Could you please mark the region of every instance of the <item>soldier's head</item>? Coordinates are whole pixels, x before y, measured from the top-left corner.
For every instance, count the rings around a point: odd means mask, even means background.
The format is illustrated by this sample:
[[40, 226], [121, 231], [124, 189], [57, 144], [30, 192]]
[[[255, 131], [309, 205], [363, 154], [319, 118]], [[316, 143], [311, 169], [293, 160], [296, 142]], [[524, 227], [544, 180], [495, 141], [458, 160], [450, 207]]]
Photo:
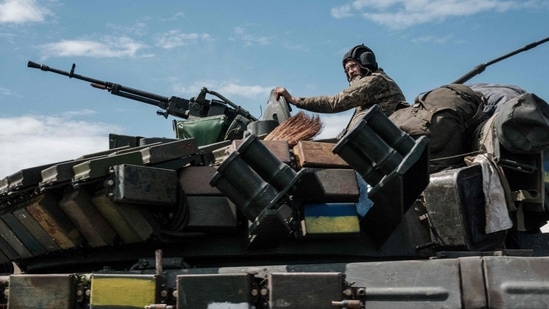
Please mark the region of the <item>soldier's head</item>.
[[342, 63], [344, 68], [345, 73], [349, 82], [358, 76], [362, 76], [372, 74], [370, 73], [378, 70], [378, 66], [374, 52], [363, 44], [354, 47], [346, 53], [343, 57]]

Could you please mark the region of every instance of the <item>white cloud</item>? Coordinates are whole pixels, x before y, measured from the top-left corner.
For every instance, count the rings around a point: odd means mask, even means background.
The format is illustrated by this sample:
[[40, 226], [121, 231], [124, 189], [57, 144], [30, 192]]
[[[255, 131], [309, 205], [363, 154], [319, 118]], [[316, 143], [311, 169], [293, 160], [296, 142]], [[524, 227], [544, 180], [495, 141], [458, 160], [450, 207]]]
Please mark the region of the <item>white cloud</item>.
[[349, 5], [342, 5], [344, 6], [336, 7], [331, 9], [331, 14], [334, 18], [339, 19], [353, 16], [352, 7]]
[[19, 24], [29, 22], [40, 22], [44, 21], [46, 17], [52, 14], [48, 9], [40, 5], [37, 1], [33, 0], [5, 0], [0, 2], [0, 23], [10, 23]]
[[270, 93], [274, 86], [244, 85], [229, 81], [199, 81], [190, 85], [176, 84], [174, 87], [176, 92], [187, 94], [194, 96], [199, 93], [202, 88], [205, 87], [211, 90], [219, 93], [226, 97], [238, 97], [252, 99], [265, 99], [269, 97]]
[[450, 35], [445, 36], [441, 37], [438, 37], [426, 35], [423, 35], [410, 40], [414, 43], [425, 43], [429, 42], [439, 44], [443, 44], [448, 42], [454, 36]]
[[0, 95], [5, 96], [10, 96], [15, 94], [9, 89], [4, 87], [2, 87], [0, 86]]
[[203, 41], [211, 40], [211, 36], [208, 34], [202, 33], [204, 34], [194, 33], [185, 33], [179, 30], [171, 30], [161, 35], [157, 40], [157, 45], [163, 48], [168, 49], [186, 45], [190, 42], [193, 42], [199, 40], [205, 40]]
[[108, 133], [120, 129], [112, 125], [78, 120], [73, 118], [75, 114], [67, 114], [58, 116], [24, 116], [9, 118], [0, 118], [0, 143], [2, 151], [0, 153], [0, 179], [26, 168], [73, 159], [83, 155], [108, 149]]
[[320, 133], [315, 139], [328, 139], [337, 137], [341, 132], [347, 125], [353, 113], [339, 113], [337, 114], [319, 114], [320, 118], [324, 125], [323, 129]]
[[392, 29], [401, 29], [413, 26], [419, 24], [442, 21], [450, 17], [469, 16], [490, 11], [503, 12], [513, 9], [533, 8], [539, 6], [547, 6], [547, 4], [540, 0], [524, 1], [498, 0], [356, 0], [348, 4], [332, 8], [332, 16], [339, 19], [355, 15], [359, 15], [368, 20]]
[[114, 33], [125, 35], [143, 36], [147, 34], [148, 32], [148, 24], [144, 22], [138, 22], [136, 23], [128, 26], [124, 26], [112, 23], [109, 23], [105, 26], [109, 29]]
[[147, 46], [145, 44], [135, 41], [128, 37], [104, 37], [101, 41], [87, 40], [63, 40], [59, 42], [51, 43], [40, 46], [43, 54], [43, 59], [51, 57], [72, 57], [76, 56], [97, 57], [124, 58], [122, 57], [144, 57], [149, 55], [138, 55], [138, 52]]
[[160, 20], [165, 22], [169, 22], [177, 20], [185, 16], [184, 12], [178, 12], [167, 18], [161, 18]]
[[249, 34], [247, 30], [245, 28], [241, 27], [234, 27], [233, 31], [234, 35], [233, 37], [229, 38], [229, 40], [234, 41], [238, 41], [243, 42], [245, 46], [260, 45], [264, 46], [267, 45], [271, 44], [273, 37], [260, 36], [252, 35], [254, 34]]

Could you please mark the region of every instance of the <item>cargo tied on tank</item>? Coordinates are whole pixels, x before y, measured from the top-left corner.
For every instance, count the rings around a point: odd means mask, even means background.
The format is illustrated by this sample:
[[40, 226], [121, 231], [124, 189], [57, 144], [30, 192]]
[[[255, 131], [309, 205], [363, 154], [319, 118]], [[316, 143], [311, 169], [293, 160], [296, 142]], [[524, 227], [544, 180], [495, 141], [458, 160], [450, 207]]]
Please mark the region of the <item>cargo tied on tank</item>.
[[[29, 61], [28, 67], [85, 81], [112, 94], [156, 106], [163, 117], [173, 117], [174, 138], [167, 138], [109, 134], [109, 149], [60, 162], [26, 168], [0, 179], [0, 308], [179, 308], [549, 308], [549, 234], [540, 231], [549, 219], [549, 106], [544, 99], [517, 86], [466, 82], [492, 64], [548, 41], [549, 37], [477, 67], [456, 81], [418, 96], [413, 104], [388, 117], [374, 104], [338, 137], [315, 139], [323, 125], [318, 118], [300, 112], [294, 114], [284, 98], [271, 94], [261, 120], [220, 94], [204, 87], [195, 98], [168, 97], [76, 74], [74, 64], [69, 72]], [[442, 131], [451, 131], [452, 136], [443, 138]]]

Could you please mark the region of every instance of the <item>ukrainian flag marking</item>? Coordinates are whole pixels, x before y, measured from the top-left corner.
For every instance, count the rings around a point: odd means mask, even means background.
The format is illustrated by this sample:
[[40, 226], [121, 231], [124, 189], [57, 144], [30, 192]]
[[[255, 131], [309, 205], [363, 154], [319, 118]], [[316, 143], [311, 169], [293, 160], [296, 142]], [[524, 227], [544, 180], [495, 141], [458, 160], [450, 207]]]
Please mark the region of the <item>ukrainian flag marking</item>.
[[357, 215], [355, 203], [323, 203], [319, 204], [304, 204], [304, 224], [305, 234], [339, 234], [358, 233], [360, 229], [358, 216]]

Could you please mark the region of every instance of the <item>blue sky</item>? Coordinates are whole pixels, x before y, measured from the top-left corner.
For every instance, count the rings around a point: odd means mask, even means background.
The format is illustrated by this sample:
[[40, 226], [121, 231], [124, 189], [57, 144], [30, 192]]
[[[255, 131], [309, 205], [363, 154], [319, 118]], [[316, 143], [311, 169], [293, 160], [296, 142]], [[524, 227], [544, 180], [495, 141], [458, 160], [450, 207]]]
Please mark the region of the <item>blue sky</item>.
[[[202, 87], [219, 92], [259, 118], [273, 86], [285, 86], [296, 96], [334, 94], [348, 85], [341, 64], [342, 53], [361, 42], [373, 49], [382, 68], [397, 81], [410, 103], [420, 93], [453, 81], [478, 65], [549, 36], [549, 0], [446, 0], [268, 1], [161, 1], [119, 0], [115, 1], [21, 0], [0, 0], [0, 178], [27, 167], [75, 158], [84, 154], [108, 149], [108, 133], [157, 137], [174, 137], [171, 120], [156, 115], [156, 107], [125, 99], [91, 87], [85, 82], [25, 67], [30, 60], [66, 71], [76, 62], [76, 73], [167, 96], [194, 97]], [[548, 100], [549, 42], [493, 65], [470, 81], [518, 85]], [[350, 113], [321, 116], [326, 126], [322, 137], [334, 137], [348, 121]]]

